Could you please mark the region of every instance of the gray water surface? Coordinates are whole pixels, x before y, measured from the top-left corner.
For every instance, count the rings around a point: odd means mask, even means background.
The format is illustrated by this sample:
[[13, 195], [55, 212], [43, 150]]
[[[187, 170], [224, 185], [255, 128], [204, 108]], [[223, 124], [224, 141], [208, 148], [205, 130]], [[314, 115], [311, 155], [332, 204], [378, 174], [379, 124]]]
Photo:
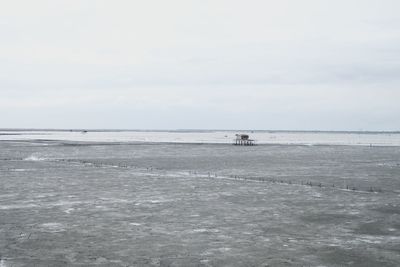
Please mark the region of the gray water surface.
[[320, 146], [271, 145], [250, 147], [212, 144], [113, 144], [47, 141], [1, 141], [0, 146], [0, 266], [400, 266], [400, 147]]

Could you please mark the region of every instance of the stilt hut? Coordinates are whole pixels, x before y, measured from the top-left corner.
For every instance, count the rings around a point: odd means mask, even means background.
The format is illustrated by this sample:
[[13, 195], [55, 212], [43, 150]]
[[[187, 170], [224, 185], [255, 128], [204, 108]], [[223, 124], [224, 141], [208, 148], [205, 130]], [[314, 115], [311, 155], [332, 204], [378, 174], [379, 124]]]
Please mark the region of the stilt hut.
[[234, 139], [234, 145], [252, 146], [255, 145], [255, 140], [249, 138], [249, 135], [245, 134], [236, 134], [236, 139]]

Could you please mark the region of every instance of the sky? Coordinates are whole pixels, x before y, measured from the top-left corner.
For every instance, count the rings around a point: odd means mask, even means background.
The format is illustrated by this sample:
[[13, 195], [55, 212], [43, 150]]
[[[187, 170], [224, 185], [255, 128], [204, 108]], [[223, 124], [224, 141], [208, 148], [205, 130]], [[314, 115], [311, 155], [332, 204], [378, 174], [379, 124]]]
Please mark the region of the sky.
[[284, 130], [348, 130], [389, 131], [400, 130], [400, 1], [396, 0], [240, 0], [157, 0], [138, 1], [134, 0], [34, 0], [3, 0], [0, 4], [0, 128], [171, 129], [247, 129]]

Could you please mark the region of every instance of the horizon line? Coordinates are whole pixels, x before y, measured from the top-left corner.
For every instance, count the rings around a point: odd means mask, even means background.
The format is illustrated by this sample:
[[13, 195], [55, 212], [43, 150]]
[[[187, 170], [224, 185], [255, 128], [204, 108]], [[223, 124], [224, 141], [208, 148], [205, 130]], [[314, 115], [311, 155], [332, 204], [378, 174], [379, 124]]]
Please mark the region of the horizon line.
[[128, 131], [137, 132], [198, 132], [221, 131], [226, 131], [231, 132], [235, 131], [248, 132], [304, 132], [337, 133], [400, 133], [400, 130], [303, 130], [272, 129], [189, 129], [150, 129], [134, 129], [112, 128], [0, 128], [0, 131], [49, 131], [72, 132], [84, 131], [101, 132], [130, 132]]

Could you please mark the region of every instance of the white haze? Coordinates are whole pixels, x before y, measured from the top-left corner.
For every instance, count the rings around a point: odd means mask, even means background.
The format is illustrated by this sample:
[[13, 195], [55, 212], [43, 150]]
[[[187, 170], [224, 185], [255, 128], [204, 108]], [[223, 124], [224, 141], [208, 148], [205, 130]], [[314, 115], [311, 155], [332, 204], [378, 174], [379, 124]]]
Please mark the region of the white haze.
[[399, 130], [400, 104], [400, 36], [399, 1], [343, 0], [224, 1], [220, 0], [206, 1], [120, 1], [76, 1], [16, 1], [0, 2], [0, 128], [91, 128], [148, 129], [257, 129], [320, 130]]

